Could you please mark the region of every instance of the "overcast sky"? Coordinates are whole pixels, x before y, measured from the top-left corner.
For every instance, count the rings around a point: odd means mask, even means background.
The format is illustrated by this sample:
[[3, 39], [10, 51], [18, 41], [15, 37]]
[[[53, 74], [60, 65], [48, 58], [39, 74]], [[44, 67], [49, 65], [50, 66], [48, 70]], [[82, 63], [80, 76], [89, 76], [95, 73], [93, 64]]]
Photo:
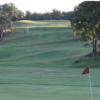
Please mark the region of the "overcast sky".
[[[76, 6], [80, 3], [84, 1], [85, 0], [0, 0], [0, 4], [9, 3], [13, 3], [17, 6], [16, 7], [25, 12], [25, 11], [30, 10], [32, 12], [40, 12], [38, 13], [42, 12], [41, 13], [45, 12], [49, 12], [53, 10], [51, 9], [57, 9], [63, 11], [72, 11], [74, 8]], [[97, 0], [92, 0], [95, 1]], [[89, 1], [91, 0], [87, 0]]]

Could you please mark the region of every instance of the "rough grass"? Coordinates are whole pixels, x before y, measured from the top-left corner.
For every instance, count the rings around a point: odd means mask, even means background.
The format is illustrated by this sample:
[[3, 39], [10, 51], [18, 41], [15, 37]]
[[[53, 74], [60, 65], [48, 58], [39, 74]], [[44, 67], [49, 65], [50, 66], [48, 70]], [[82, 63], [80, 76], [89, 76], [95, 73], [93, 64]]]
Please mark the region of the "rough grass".
[[[82, 76], [81, 74], [84, 68], [90, 65], [91, 65], [91, 74], [93, 89], [94, 94], [94, 98], [95, 100], [99, 100], [100, 96], [100, 82], [99, 78], [100, 74], [99, 63], [100, 58], [93, 59], [95, 58], [87, 59], [83, 57], [91, 52], [91, 48], [87, 47], [88, 48], [84, 47], [84, 43], [77, 40], [73, 37], [73, 32], [70, 26], [58, 27], [58, 24], [64, 25], [70, 23], [67, 21], [21, 21], [14, 24], [14, 28], [17, 28], [14, 32], [7, 37], [5, 37], [3, 41], [0, 42], [0, 99], [3, 100], [90, 100], [89, 85], [88, 76], [86, 75]], [[33, 26], [29, 28], [29, 33], [24, 33], [24, 29], [22, 29], [28, 26], [26, 25]], [[46, 24], [50, 25], [53, 27], [44, 27], [45, 23]], [[56, 24], [54, 28], [53, 26], [52, 25]], [[26, 23], [27, 25], [24, 24]], [[38, 24], [37, 26], [35, 25]]]

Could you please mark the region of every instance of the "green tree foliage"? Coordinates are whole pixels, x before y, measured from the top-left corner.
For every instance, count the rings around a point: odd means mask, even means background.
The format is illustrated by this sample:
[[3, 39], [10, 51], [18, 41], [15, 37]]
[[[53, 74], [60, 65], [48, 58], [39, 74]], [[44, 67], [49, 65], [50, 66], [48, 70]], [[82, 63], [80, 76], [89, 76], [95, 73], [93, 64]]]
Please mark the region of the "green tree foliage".
[[73, 12], [62, 12], [56, 9], [53, 9], [52, 12], [40, 13], [35, 13], [37, 12], [33, 13], [29, 12], [31, 11], [26, 11], [24, 18], [24, 19], [31, 20], [71, 20], [73, 17]]
[[0, 17], [0, 39], [2, 39], [4, 30], [6, 30], [7, 25], [9, 25], [11, 21], [5, 16], [3, 15], [1, 16]]
[[26, 11], [25, 19], [32, 19], [32, 13], [30, 11]]
[[63, 19], [63, 15], [61, 11], [54, 9], [53, 10], [51, 14], [52, 18], [53, 19], [57, 19], [55, 20]]
[[35, 13], [37, 12], [33, 13], [31, 19], [34, 20], [43, 20], [43, 14], [39, 13]]
[[10, 20], [16, 20], [21, 18], [22, 16], [23, 18], [23, 12], [16, 8], [16, 6], [12, 3], [8, 3], [10, 4], [6, 4], [2, 5], [2, 9], [0, 10], [2, 10], [2, 14], [7, 16]]
[[69, 11], [71, 12], [62, 12], [63, 18], [65, 20], [72, 20], [74, 18], [73, 11]]
[[72, 25], [74, 28], [74, 34], [77, 35], [77, 34], [81, 36], [79, 37], [83, 40], [90, 42], [92, 41], [93, 45], [93, 56], [96, 56], [97, 50], [97, 40], [100, 39], [100, 12], [99, 14], [100, 10], [100, 2], [98, 1], [86, 1], [84, 2], [83, 2], [76, 7], [74, 11], [74, 15], [72, 16], [74, 16], [72, 21]]
[[9, 3], [9, 4], [0, 5], [0, 38], [1, 40], [4, 34], [5, 32], [6, 34], [6, 31], [9, 27], [10, 29], [12, 25], [12, 21], [13, 21], [17, 20], [22, 19], [23, 15], [23, 12], [16, 8], [16, 7], [13, 3]]

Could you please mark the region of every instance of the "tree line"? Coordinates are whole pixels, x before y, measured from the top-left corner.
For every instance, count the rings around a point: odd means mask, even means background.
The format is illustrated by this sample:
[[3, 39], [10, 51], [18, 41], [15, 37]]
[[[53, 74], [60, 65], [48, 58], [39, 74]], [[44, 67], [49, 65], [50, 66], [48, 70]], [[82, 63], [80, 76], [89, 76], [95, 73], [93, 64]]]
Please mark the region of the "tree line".
[[31, 13], [30, 11], [26, 11], [25, 15], [24, 15], [23, 19], [30, 20], [71, 20], [73, 16], [73, 12], [62, 12], [56, 9], [53, 9], [52, 12], [40, 13], [35, 13], [37, 12]]
[[23, 12], [16, 7], [13, 3], [7, 3], [9, 4], [5, 3], [7, 4], [0, 5], [0, 17], [4, 17], [5, 16], [8, 20], [12, 21], [21, 20], [25, 20], [23, 19], [28, 20], [71, 20], [73, 15], [73, 14], [72, 10], [71, 12], [61, 12], [60, 10], [54, 9], [53, 8], [52, 12], [48, 12], [42, 13], [33, 12], [33, 13], [29, 11]]

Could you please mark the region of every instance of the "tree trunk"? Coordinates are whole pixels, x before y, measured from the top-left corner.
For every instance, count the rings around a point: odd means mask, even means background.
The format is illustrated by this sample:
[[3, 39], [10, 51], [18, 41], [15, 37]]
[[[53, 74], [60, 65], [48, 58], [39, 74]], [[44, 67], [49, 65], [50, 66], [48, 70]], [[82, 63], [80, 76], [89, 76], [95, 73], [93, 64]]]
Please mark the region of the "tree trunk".
[[97, 53], [97, 40], [94, 40], [93, 45], [93, 57], [96, 57]]
[[0, 40], [2, 40], [3, 36], [3, 29], [1, 27], [0, 32]]
[[94, 31], [92, 31], [93, 41], [93, 49], [92, 56], [95, 57], [96, 57], [97, 53], [97, 40], [95, 40]]

